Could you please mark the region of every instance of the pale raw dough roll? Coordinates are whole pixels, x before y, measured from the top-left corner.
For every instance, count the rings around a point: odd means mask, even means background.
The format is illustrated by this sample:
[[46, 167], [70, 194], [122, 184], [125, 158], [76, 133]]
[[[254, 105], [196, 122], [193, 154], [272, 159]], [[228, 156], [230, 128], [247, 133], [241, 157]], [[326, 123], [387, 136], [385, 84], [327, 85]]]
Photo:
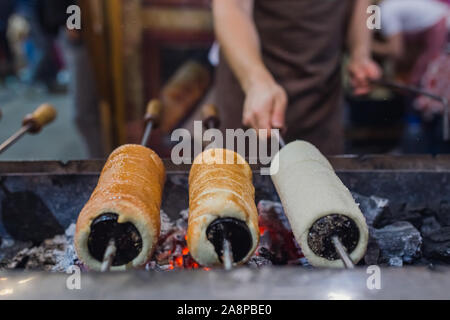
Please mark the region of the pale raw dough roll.
[[207, 238], [208, 227], [216, 220], [220, 218], [233, 218], [241, 221], [246, 224], [251, 235], [251, 247], [247, 255], [236, 264], [241, 264], [250, 259], [257, 247], [259, 240], [258, 216], [254, 198], [255, 192], [252, 180], [252, 171], [247, 162], [235, 152], [223, 149], [210, 149], [199, 155], [194, 161], [189, 178], [189, 220], [187, 236], [187, 241], [190, 253], [197, 262], [204, 266], [212, 266], [221, 264], [214, 246]]
[[355, 224], [359, 232], [359, 239], [354, 250], [350, 254], [351, 259], [356, 263], [362, 259], [366, 251], [368, 239], [368, 228], [364, 217], [349, 191], [337, 176], [326, 158], [311, 144], [301, 141], [296, 141], [286, 146], [274, 157], [271, 168], [271, 175], [296, 239], [310, 264], [319, 267], [344, 267], [341, 259], [330, 260], [314, 253], [308, 242], [311, 228], [319, 219], [333, 215], [340, 215], [350, 218]]
[[[140, 237], [140, 251], [136, 249], [136, 256], [126, 263], [112, 266], [111, 270], [116, 271], [143, 266], [151, 258], [160, 234], [160, 210], [163, 188], [165, 181], [165, 171], [163, 163], [156, 153], [145, 147], [138, 145], [125, 145], [115, 150], [108, 159], [101, 173], [98, 184], [91, 197], [81, 212], [78, 219], [75, 237], [75, 245], [78, 256], [90, 269], [101, 270], [101, 259], [95, 257], [89, 248], [89, 243], [91, 238], [91, 246], [94, 241], [91, 236], [93, 221], [97, 221], [106, 215], [113, 215], [117, 218], [117, 222], [121, 227], [128, 226], [133, 232], [133, 240], [139, 241], [136, 237]], [[116, 240], [119, 255], [120, 245], [124, 245], [128, 240], [123, 239]], [[130, 250], [124, 247], [127, 252], [122, 253], [126, 255], [130, 254]]]
[[277, 169], [282, 168], [286, 168], [294, 163], [308, 161], [314, 161], [318, 163], [331, 170], [334, 170], [329, 162], [320, 152], [316, 147], [309, 143], [304, 141], [296, 141], [287, 145], [282, 149], [284, 154], [287, 154], [288, 156], [279, 157], [279, 156], [274, 157], [271, 164], [271, 174], [276, 173]]

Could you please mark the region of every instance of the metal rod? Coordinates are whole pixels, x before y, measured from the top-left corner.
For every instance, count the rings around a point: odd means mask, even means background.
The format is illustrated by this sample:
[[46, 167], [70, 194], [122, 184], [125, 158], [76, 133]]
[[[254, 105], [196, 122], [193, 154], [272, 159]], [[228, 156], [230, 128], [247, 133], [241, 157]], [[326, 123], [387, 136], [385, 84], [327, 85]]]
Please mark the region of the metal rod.
[[142, 147], [143, 146], [147, 146], [149, 142], [150, 137], [152, 132], [153, 126], [153, 121], [149, 121], [146, 126], [145, 132], [141, 142]]
[[233, 268], [233, 258], [232, 247], [230, 242], [225, 236], [223, 239], [223, 257], [222, 257], [224, 265], [225, 270], [229, 271], [230, 270]]
[[206, 129], [216, 129], [215, 123], [214, 119], [208, 119], [206, 122]]
[[14, 134], [3, 143], [0, 146], [0, 155], [15, 143], [23, 136], [28, 132], [31, 127], [31, 125], [26, 125], [24, 126]]
[[271, 135], [272, 139], [274, 136], [278, 139], [279, 145], [282, 148], [284, 148], [286, 145], [285, 141], [281, 133], [282, 130], [278, 128], [274, 128], [277, 130], [276, 133]]
[[101, 272], [106, 272], [110, 271], [112, 264], [116, 254], [117, 248], [114, 239], [112, 238], [109, 242], [109, 243], [105, 251], [105, 252], [101, 268]]
[[449, 141], [450, 139], [449, 121], [450, 121], [449, 117], [450, 113], [448, 100], [444, 97], [433, 94], [427, 91], [420, 88], [409, 86], [386, 80], [376, 80], [371, 82], [374, 83], [372, 84], [388, 87], [399, 90], [413, 93], [422, 95], [430, 98], [439, 102], [443, 105], [444, 110], [443, 119], [443, 141]]
[[286, 145], [284, 140], [282, 136], [280, 135], [278, 136], [279, 142], [279, 144], [281, 148], [284, 148]]
[[355, 266], [354, 265], [345, 248], [337, 236], [333, 236], [332, 239], [332, 241], [339, 256], [342, 261], [343, 262], [346, 269], [354, 269]]

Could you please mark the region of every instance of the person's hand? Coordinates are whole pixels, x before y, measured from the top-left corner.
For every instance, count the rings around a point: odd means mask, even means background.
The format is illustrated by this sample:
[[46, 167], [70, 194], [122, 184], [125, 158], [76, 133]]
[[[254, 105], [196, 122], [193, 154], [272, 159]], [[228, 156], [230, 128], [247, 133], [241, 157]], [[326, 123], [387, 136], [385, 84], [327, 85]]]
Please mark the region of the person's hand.
[[244, 106], [243, 121], [244, 125], [258, 130], [261, 129], [266, 129], [269, 137], [271, 134], [271, 129], [282, 129], [285, 125], [285, 116], [288, 100], [285, 90], [279, 85], [278, 85], [270, 75], [264, 75], [259, 77], [249, 85], [246, 90], [246, 97]]
[[382, 73], [380, 68], [376, 62], [369, 58], [356, 58], [350, 60], [348, 67], [350, 78], [351, 84], [353, 88], [355, 95], [364, 95], [369, 93], [371, 89], [371, 80], [377, 80], [381, 78]]

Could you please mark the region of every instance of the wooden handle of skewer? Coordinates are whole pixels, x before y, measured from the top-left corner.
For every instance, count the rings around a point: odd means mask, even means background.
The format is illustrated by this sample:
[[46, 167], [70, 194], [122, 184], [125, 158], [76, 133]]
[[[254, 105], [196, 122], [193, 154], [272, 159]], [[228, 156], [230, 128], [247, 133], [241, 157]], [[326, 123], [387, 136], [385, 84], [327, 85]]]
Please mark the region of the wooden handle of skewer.
[[155, 99], [152, 99], [148, 104], [145, 117], [145, 122], [147, 123], [151, 121], [153, 122], [153, 126], [156, 128], [160, 124], [162, 109], [162, 104], [159, 100]]
[[30, 125], [29, 132], [34, 134], [40, 132], [42, 128], [52, 122], [56, 117], [57, 113], [55, 109], [52, 105], [48, 104], [42, 104], [31, 114], [26, 115], [23, 121], [23, 126]]
[[202, 109], [202, 117], [203, 121], [206, 126], [209, 126], [210, 122], [213, 126], [213, 128], [218, 128], [220, 125], [220, 119], [219, 112], [217, 108], [214, 104], [205, 104]]

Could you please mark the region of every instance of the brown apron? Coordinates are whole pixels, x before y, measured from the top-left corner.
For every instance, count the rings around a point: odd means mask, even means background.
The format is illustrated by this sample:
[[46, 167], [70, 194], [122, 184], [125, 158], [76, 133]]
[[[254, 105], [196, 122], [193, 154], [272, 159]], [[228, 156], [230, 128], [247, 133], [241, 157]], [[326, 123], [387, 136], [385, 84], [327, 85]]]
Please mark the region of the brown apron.
[[[338, 154], [343, 152], [344, 140], [342, 108], [341, 63], [346, 37], [347, 23], [350, 17], [352, 0], [254, 0], [254, 19], [261, 41], [263, 59], [266, 66], [280, 85], [287, 91], [289, 102], [286, 119], [287, 123], [287, 140], [303, 139], [315, 144], [326, 154]], [[244, 94], [223, 56], [217, 72], [215, 99], [221, 113], [223, 128], [238, 128], [242, 126], [242, 110], [244, 102]]]

